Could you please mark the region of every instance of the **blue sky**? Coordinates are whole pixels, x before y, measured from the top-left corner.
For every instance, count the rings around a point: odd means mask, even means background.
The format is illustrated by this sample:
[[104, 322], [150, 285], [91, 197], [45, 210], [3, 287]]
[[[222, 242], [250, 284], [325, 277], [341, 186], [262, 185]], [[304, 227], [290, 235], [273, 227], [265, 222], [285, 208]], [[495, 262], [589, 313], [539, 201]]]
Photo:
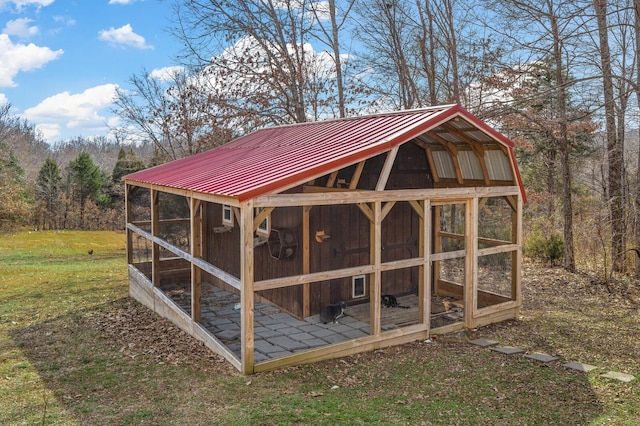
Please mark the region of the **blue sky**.
[[0, 104], [8, 102], [13, 106], [12, 113], [26, 119], [37, 127], [49, 143], [76, 137], [108, 136], [108, 123], [117, 124], [117, 118], [110, 112], [115, 87], [129, 88], [127, 81], [131, 75], [177, 65], [174, 58], [179, 50], [179, 42], [167, 32], [171, 11], [170, 2], [158, 0], [0, 0]]

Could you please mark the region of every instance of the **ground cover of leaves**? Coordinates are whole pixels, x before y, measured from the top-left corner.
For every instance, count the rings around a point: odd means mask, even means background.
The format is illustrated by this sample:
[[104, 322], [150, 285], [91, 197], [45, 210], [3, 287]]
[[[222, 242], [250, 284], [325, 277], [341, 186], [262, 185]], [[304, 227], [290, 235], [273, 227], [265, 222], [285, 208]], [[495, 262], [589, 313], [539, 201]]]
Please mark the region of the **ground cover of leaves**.
[[[495, 324], [465, 333], [464, 338], [484, 337], [498, 341], [502, 344], [517, 346], [529, 351], [540, 351], [569, 360], [597, 364], [639, 375], [640, 351], [640, 340], [638, 336], [640, 324], [640, 284], [631, 278], [612, 280], [608, 283], [589, 274], [573, 274], [559, 268], [548, 268], [535, 264], [525, 264], [523, 271], [523, 306], [519, 320]], [[99, 330], [104, 337], [120, 345], [122, 354], [133, 357], [144, 354], [163, 362], [178, 364], [190, 364], [203, 361], [224, 364], [220, 357], [216, 355], [172, 324], [131, 299], [114, 302], [112, 309], [106, 309], [88, 319], [92, 326]], [[460, 341], [459, 335], [442, 336], [441, 341]]]
[[[59, 424], [321, 424], [633, 424], [640, 416], [640, 394], [637, 381], [627, 384], [603, 380], [599, 375], [611, 369], [640, 377], [640, 341], [638, 334], [640, 297], [638, 282], [628, 278], [606, 282], [589, 274], [572, 274], [563, 270], [526, 263], [523, 267], [523, 308], [519, 319], [455, 334], [435, 337], [431, 342], [417, 342], [354, 356], [243, 377], [232, 366], [181, 330], [131, 299], [124, 297], [101, 306], [25, 327], [13, 336], [66, 413], [74, 420], [53, 422]], [[466, 339], [482, 337], [495, 340], [504, 345], [518, 346], [529, 352], [543, 352], [560, 357], [561, 362], [546, 366], [517, 356], [504, 356], [466, 343]], [[600, 366], [599, 372], [586, 374], [568, 371], [559, 365], [565, 361], [578, 361]]]

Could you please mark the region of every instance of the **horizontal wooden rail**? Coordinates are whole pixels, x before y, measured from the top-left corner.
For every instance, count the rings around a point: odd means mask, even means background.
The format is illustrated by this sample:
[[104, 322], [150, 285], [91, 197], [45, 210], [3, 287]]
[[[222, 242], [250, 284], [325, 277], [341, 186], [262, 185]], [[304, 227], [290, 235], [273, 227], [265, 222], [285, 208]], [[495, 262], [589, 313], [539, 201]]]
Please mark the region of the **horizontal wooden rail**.
[[374, 272], [375, 269], [373, 265], [365, 265], [361, 266], [341, 269], [337, 270], [305, 274], [288, 277], [278, 278], [258, 281], [254, 283], [254, 289], [257, 291], [267, 290], [271, 289], [322, 281], [350, 277], [357, 275], [369, 274]]
[[382, 191], [374, 191], [360, 190], [349, 192], [348, 196], [341, 192], [286, 194], [265, 195], [258, 197], [254, 200], [254, 207], [289, 207], [315, 205], [335, 205], [368, 203], [372, 202], [407, 201], [429, 199], [434, 203], [443, 202], [449, 202], [459, 200], [464, 201], [469, 198], [476, 198], [510, 196], [519, 194], [519, 188], [515, 186], [504, 186], [502, 187], [480, 187], [456, 188], [417, 189]]
[[237, 289], [240, 290], [241, 286], [240, 280], [236, 277], [199, 258], [193, 256], [189, 253], [159, 238], [154, 236], [147, 232], [130, 223], [127, 224], [127, 229], [143, 237], [164, 248], [178, 256], [192, 263], [196, 266], [204, 271], [209, 273], [215, 277]]

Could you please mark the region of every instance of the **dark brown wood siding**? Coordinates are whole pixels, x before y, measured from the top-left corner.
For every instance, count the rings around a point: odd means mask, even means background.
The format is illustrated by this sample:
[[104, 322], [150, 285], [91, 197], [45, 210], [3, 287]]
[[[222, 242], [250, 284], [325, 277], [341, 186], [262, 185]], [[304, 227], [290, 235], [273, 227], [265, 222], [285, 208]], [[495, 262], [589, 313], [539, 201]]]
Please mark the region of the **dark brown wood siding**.
[[[309, 212], [309, 273], [320, 272], [370, 264], [370, 222], [356, 205], [314, 206]], [[255, 247], [254, 273], [256, 281], [303, 274], [302, 257], [303, 244], [302, 225], [303, 214], [301, 207], [275, 208], [270, 217], [271, 230], [289, 230], [294, 234], [297, 244], [293, 257], [287, 260], [275, 259], [272, 255], [268, 244], [260, 244]], [[382, 224], [383, 263], [418, 257], [419, 233], [419, 217], [408, 202], [399, 202], [391, 210]], [[206, 236], [205, 251], [208, 262], [239, 278], [240, 270], [240, 233], [238, 223], [230, 229], [223, 228], [221, 204], [208, 203], [206, 210]], [[407, 143], [400, 147], [387, 183], [387, 189], [433, 188], [433, 182], [424, 150], [415, 144]], [[352, 296], [352, 277], [311, 283], [310, 288], [310, 314], [317, 314], [327, 304], [342, 301], [352, 304], [368, 301], [370, 277], [366, 276], [367, 296], [354, 300]], [[294, 286], [258, 292], [257, 294], [297, 316], [301, 316], [303, 311], [303, 285]], [[383, 292], [399, 295], [415, 292], [418, 283], [417, 268], [408, 268], [384, 273]], [[367, 160], [358, 185], [358, 189], [374, 189], [386, 158], [384, 154]], [[341, 186], [348, 185], [354, 170], [353, 166], [340, 171], [337, 178]], [[331, 237], [321, 242], [315, 241], [316, 232], [323, 232]], [[326, 177], [315, 180], [315, 185], [324, 185]]]

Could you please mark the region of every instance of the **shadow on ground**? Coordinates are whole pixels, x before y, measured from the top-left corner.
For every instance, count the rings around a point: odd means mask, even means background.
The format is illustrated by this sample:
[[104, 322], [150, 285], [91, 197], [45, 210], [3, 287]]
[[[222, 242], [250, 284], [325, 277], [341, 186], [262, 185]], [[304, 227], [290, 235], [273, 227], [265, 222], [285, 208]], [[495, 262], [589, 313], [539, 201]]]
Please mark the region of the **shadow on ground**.
[[99, 308], [78, 312], [16, 330], [10, 336], [37, 371], [47, 387], [53, 392], [58, 402], [82, 424], [177, 424], [188, 420], [188, 424], [408, 424], [587, 424], [602, 415], [603, 407], [585, 374], [570, 372], [557, 365], [545, 366], [517, 357], [508, 357], [461, 342], [443, 340], [430, 343], [419, 342], [350, 357], [246, 377], [240, 375], [222, 359], [171, 324], [130, 299], [122, 299]]

